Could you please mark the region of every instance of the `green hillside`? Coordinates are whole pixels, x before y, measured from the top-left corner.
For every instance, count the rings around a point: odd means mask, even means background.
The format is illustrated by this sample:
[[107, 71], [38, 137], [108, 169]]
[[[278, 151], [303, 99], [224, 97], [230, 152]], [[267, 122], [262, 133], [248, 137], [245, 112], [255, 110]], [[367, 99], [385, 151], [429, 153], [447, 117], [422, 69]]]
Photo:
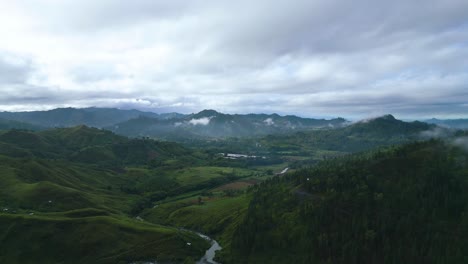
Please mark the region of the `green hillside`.
[[[201, 232], [215, 238], [223, 248], [215, 257], [222, 263], [384, 263], [417, 262], [422, 259], [426, 263], [462, 263], [466, 260], [467, 244], [467, 197], [463, 191], [467, 186], [468, 160], [466, 131], [444, 133], [451, 136], [444, 141], [422, 141], [421, 135], [433, 131], [434, 126], [418, 122], [404, 122], [388, 116], [353, 124], [346, 127], [255, 138], [194, 141], [187, 147], [176, 143], [156, 141], [146, 138], [125, 138], [109, 131], [83, 126], [36, 131], [14, 129], [0, 132], [0, 263], [130, 263], [134, 261], [153, 261], [175, 263], [192, 263], [200, 258], [210, 243], [192, 231]], [[233, 151], [258, 156], [231, 159], [224, 154]], [[383, 150], [368, 150], [387, 145], [394, 146]], [[278, 174], [287, 167], [291, 169], [285, 174]], [[412, 141], [409, 145], [397, 146]]]
[[0, 263], [129, 263], [135, 261], [160, 261], [181, 262], [188, 258], [193, 260], [199, 258], [208, 246], [208, 242], [192, 233], [171, 228], [142, 223], [137, 220], [127, 219], [123, 217], [107, 216], [105, 212], [89, 210], [85, 211], [75, 211], [62, 214], [35, 216], [37, 215], [0, 214]]
[[[178, 230], [173, 228], [150, 224], [146, 221], [133, 219], [140, 209], [141, 202], [164, 190], [170, 191], [179, 187], [179, 183], [153, 170], [181, 166], [197, 160], [192, 151], [173, 143], [139, 139], [129, 139], [115, 135], [110, 132], [81, 126], [77, 127], [36, 132], [20, 130], [10, 130], [0, 135], [0, 225], [0, 263], [128, 263], [132, 261], [173, 261], [198, 260], [209, 246], [208, 241], [191, 232]], [[136, 176], [134, 171], [148, 171]]]
[[441, 141], [430, 141], [333, 160], [325, 161], [314, 167], [281, 177], [275, 177], [255, 188], [245, 219], [235, 233], [232, 249], [234, 253], [231, 263], [455, 263], [464, 263], [468, 261], [468, 196], [466, 192], [468, 185], [468, 154], [462, 149]]

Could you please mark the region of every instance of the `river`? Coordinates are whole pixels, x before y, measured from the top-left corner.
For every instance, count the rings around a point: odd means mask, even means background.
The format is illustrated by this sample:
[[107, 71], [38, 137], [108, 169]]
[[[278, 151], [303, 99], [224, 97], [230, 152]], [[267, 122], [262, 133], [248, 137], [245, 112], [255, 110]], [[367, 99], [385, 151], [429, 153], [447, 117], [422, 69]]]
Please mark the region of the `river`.
[[210, 241], [211, 241], [211, 247], [207, 250], [206, 251], [204, 256], [197, 262], [195, 263], [200, 264], [221, 264], [213, 260], [217, 251], [222, 249], [218, 242], [213, 239], [212, 239], [205, 235], [198, 233], [197, 233], [199, 236]]
[[[222, 264], [213, 260], [216, 254], [216, 251], [221, 250], [222, 248], [217, 241], [203, 234], [190, 230], [181, 228], [181, 230], [183, 230], [194, 233], [203, 238], [204, 239], [209, 240], [211, 243], [211, 247], [207, 250], [206, 250], [205, 254], [201, 259], [196, 262], [196, 264]], [[155, 262], [150, 261], [146, 262], [132, 262], [128, 264], [135, 264], [139, 263], [144, 264], [156, 264], [159, 262]]]

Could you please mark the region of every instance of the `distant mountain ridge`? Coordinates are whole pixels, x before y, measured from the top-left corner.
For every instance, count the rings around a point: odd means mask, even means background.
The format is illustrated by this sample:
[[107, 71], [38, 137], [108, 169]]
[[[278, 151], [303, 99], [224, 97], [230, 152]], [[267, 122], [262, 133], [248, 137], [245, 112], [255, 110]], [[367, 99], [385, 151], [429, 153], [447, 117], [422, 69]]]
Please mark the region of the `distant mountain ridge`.
[[0, 118], [0, 130], [18, 129], [33, 130], [41, 130], [46, 128], [39, 125], [36, 125], [19, 121], [6, 119]]
[[453, 128], [462, 129], [468, 129], [468, 119], [441, 119], [431, 118], [433, 119], [424, 120], [424, 122], [441, 126]]
[[132, 137], [152, 137], [175, 140], [182, 138], [218, 138], [259, 136], [271, 134], [279, 134], [294, 131], [301, 131], [322, 128], [334, 128], [343, 126], [348, 122], [342, 118], [329, 119], [331, 120], [321, 119], [303, 118], [295, 116], [281, 116], [277, 114], [226, 114], [218, 112], [214, 110], [204, 110], [200, 112], [184, 116], [179, 118], [164, 119], [141, 116], [137, 118], [122, 122], [105, 128], [119, 134]]
[[291, 115], [283, 116], [276, 114], [225, 114], [209, 109], [192, 114], [143, 112], [138, 110], [126, 110], [111, 108], [61, 108], [45, 111], [17, 112], [0, 112], [0, 129], [15, 129], [38, 130], [60, 127], [70, 127], [82, 125], [110, 130], [118, 134], [131, 137], [149, 137], [169, 140], [238, 137], [243, 137], [283, 133], [293, 131], [300, 131], [328, 127], [341, 127], [348, 122], [342, 118], [337, 118], [328, 120], [324, 119], [303, 118]]
[[320, 130], [293, 133], [286, 135], [274, 135], [268, 136], [259, 141], [264, 147], [270, 150], [277, 151], [292, 151], [313, 152], [318, 149], [322, 149], [349, 153], [350, 152], [357, 152], [371, 149], [380, 146], [396, 145], [416, 140], [420, 140], [424, 131], [432, 131], [437, 126], [417, 121], [411, 122], [405, 122], [397, 119], [391, 115], [385, 115], [376, 118], [359, 121], [338, 129]]
[[160, 114], [149, 112], [145, 112], [137, 110], [126, 110], [111, 108], [98, 108], [93, 107], [89, 108], [61, 108], [45, 111], [17, 112], [0, 112], [0, 117], [6, 120], [10, 120], [27, 123], [38, 126], [45, 127], [70, 127], [80, 125], [85, 125], [100, 128], [142, 116], [165, 119], [167, 118], [179, 117], [183, 115], [176, 113]]

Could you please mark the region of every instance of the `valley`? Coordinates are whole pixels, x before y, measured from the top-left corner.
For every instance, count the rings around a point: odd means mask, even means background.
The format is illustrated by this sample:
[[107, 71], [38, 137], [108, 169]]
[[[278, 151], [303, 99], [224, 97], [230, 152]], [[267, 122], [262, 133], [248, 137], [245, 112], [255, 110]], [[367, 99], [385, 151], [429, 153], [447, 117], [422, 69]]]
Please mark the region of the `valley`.
[[385, 1], [301, 0], [259, 1], [52, 0], [0, 1], [0, 264], [468, 264], [468, 0]]
[[[467, 219], [463, 213], [467, 206], [467, 200], [462, 191], [467, 182], [466, 154], [462, 148], [451, 143], [466, 138], [466, 132], [445, 129], [446, 139], [426, 138], [428, 132], [443, 128], [420, 122], [404, 122], [387, 115], [381, 117], [340, 127], [318, 128], [264, 135], [210, 139], [188, 137], [176, 143], [146, 136], [129, 138], [104, 129], [81, 125], [61, 128], [31, 129], [18, 121], [0, 133], [0, 245], [0, 262], [11, 263], [61, 262], [72, 263], [133, 263], [147, 261], [161, 263], [212, 263], [211, 258], [220, 263], [285, 263], [292, 260], [296, 263], [343, 263], [373, 263], [401, 259], [413, 261], [424, 254], [443, 260], [458, 261], [464, 260]], [[423, 218], [433, 218], [430, 224], [435, 236], [426, 235]], [[395, 241], [422, 246], [400, 250]], [[415, 233], [409, 231], [418, 224], [422, 228]], [[451, 240], [444, 232], [458, 234]], [[199, 234], [207, 235], [217, 242], [212, 242]], [[449, 178], [440, 178], [442, 172]], [[417, 209], [417, 215], [409, 213]]]

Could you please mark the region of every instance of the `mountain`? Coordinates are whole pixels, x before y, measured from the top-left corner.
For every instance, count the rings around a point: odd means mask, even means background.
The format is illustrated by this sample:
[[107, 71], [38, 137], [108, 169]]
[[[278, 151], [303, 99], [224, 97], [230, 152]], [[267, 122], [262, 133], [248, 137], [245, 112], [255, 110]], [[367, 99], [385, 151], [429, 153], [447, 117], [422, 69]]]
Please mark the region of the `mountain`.
[[347, 133], [352, 137], [357, 137], [361, 134], [365, 134], [367, 136], [371, 135], [385, 138], [386, 139], [392, 138], [396, 138], [400, 136], [406, 136], [410, 135], [414, 136], [423, 131], [429, 130], [435, 128], [434, 126], [423, 122], [415, 121], [411, 122], [407, 122], [400, 120], [396, 119], [393, 115], [388, 114], [380, 117], [367, 120], [360, 121], [345, 128], [346, 133]]
[[437, 119], [434, 118], [423, 121], [432, 124], [434, 124], [445, 127], [460, 129], [468, 129], [468, 119]]
[[302, 170], [280, 177], [274, 177], [252, 190], [253, 197], [243, 220], [235, 232], [232, 243], [232, 259], [224, 263], [465, 263], [468, 257], [468, 200], [467, 187], [468, 153], [448, 142], [432, 140], [343, 158], [325, 161], [312, 168]]
[[160, 115], [155, 113], [138, 111], [139, 110], [123, 110], [111, 108], [96, 108], [83, 108], [79, 109], [75, 108], [60, 108], [47, 111], [15, 112], [0, 112], [0, 118], [28, 123], [31, 124], [44, 127], [69, 127], [79, 125], [85, 125], [99, 128], [111, 125], [141, 116], [144, 116], [156, 118], [168, 118], [179, 117], [182, 115], [173, 113]]
[[285, 135], [271, 135], [257, 141], [264, 147], [270, 151], [295, 153], [300, 152], [309, 154], [314, 153], [318, 150], [322, 150], [344, 152], [354, 152], [368, 150], [380, 146], [394, 145], [421, 139], [421, 133], [425, 131], [431, 131], [436, 126], [421, 122], [406, 122], [396, 119], [391, 114], [376, 118], [360, 121], [341, 128], [334, 129], [306, 131]]
[[181, 118], [175, 118], [163, 120], [144, 116], [113, 125], [105, 128], [113, 131], [118, 134], [133, 137], [143, 136], [173, 140], [207, 138], [250, 137], [271, 134], [279, 134], [294, 131], [299, 131], [324, 128], [342, 127], [346, 122], [346, 120], [339, 118], [329, 120], [321, 119], [302, 118], [295, 116], [280, 116], [276, 114], [251, 114], [243, 115], [235, 114], [233, 115], [220, 113], [214, 110], [204, 110], [200, 112], [185, 116]]

